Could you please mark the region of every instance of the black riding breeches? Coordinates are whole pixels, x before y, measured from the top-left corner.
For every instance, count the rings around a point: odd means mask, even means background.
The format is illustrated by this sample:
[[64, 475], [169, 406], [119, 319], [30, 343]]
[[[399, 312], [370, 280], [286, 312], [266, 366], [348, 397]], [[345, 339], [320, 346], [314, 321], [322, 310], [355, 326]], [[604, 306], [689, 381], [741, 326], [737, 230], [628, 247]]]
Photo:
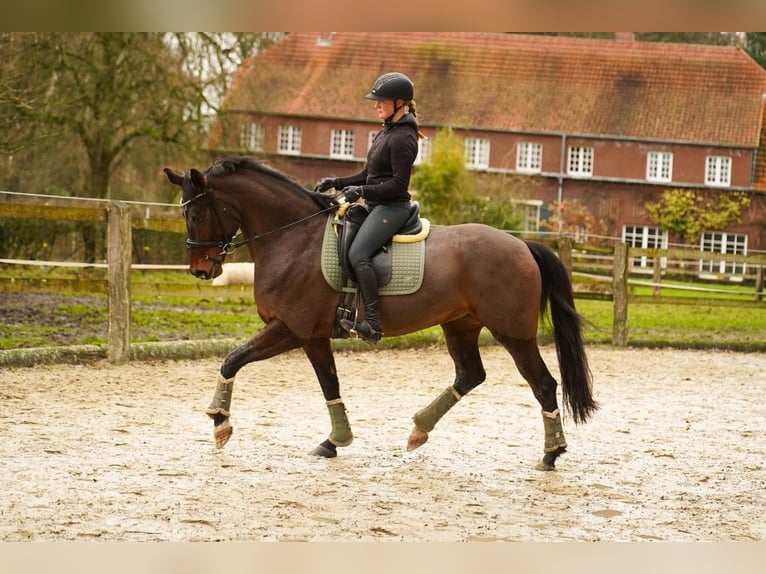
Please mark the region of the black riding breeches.
[[395, 235], [408, 219], [410, 212], [410, 201], [382, 204], [377, 204], [371, 207], [369, 214], [362, 224], [349, 250], [348, 258], [353, 268], [362, 260], [368, 260], [387, 242]]

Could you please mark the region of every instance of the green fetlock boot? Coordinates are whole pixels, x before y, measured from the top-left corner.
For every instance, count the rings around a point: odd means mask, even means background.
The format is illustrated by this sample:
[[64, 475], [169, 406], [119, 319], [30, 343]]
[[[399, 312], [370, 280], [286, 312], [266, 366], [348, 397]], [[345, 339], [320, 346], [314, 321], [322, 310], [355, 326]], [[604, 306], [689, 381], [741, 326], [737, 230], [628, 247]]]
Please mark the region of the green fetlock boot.
[[557, 409], [551, 413], [551, 412], [542, 411], [545, 435], [544, 452], [546, 453], [557, 452], [555, 451], [566, 449], [567, 445], [564, 435], [559, 409]]
[[334, 446], [343, 447], [350, 445], [353, 440], [353, 436], [344, 403], [340, 398], [326, 402], [330, 414], [332, 429], [328, 439]]
[[226, 379], [219, 373], [215, 392], [212, 400], [209, 406], [206, 410], [206, 414], [213, 419], [217, 415], [221, 415], [228, 417], [231, 415], [230, 410], [234, 380], [234, 378]]
[[458, 401], [461, 397], [454, 388], [455, 387], [451, 386], [446, 389], [429, 405], [414, 415], [413, 420], [417, 428], [424, 432], [428, 432], [432, 431], [436, 424]]

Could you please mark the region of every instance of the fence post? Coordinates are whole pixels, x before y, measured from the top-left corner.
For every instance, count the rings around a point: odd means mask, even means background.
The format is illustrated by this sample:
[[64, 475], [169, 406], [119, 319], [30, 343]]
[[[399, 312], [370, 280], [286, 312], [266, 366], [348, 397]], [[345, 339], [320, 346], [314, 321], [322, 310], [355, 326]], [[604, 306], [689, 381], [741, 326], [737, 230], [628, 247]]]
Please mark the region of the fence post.
[[572, 280], [572, 239], [568, 236], [562, 236], [558, 243], [558, 255], [560, 260], [565, 267], [570, 281]]
[[756, 268], [755, 287], [755, 300], [759, 302], [762, 300], [764, 284], [764, 265], [760, 265]]
[[661, 258], [657, 253], [653, 259], [653, 286], [652, 293], [653, 297], [659, 297], [661, 294], [661, 290], [659, 285], [661, 281]]
[[108, 207], [107, 251], [108, 273], [108, 360], [113, 363], [120, 363], [126, 361], [129, 357], [130, 345], [130, 274], [132, 254], [132, 230], [131, 211], [127, 204], [119, 202], [111, 202]]
[[628, 310], [628, 292], [627, 288], [628, 270], [628, 248], [626, 243], [622, 242], [615, 245], [614, 255], [613, 278], [613, 325], [612, 344], [616, 346], [626, 346], [628, 337], [628, 328], [627, 324]]

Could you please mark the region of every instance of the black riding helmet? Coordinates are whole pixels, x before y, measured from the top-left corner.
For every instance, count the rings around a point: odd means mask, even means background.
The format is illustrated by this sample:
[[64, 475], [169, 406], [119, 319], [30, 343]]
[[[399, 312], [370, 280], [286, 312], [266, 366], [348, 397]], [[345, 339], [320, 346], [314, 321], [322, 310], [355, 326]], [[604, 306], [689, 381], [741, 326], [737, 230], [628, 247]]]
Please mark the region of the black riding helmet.
[[414, 93], [414, 86], [412, 82], [406, 75], [396, 72], [392, 72], [381, 75], [374, 83], [370, 91], [364, 98], [372, 100], [379, 101], [403, 99], [406, 102], [412, 100]]
[[381, 75], [374, 83], [370, 91], [365, 97], [370, 100], [379, 101], [383, 101], [390, 100], [394, 102], [394, 108], [393, 112], [386, 120], [386, 122], [390, 121], [395, 114], [403, 106], [397, 106], [397, 100], [404, 100], [405, 104], [413, 99], [414, 91], [414, 86], [411, 80], [404, 74], [397, 72], [392, 72]]

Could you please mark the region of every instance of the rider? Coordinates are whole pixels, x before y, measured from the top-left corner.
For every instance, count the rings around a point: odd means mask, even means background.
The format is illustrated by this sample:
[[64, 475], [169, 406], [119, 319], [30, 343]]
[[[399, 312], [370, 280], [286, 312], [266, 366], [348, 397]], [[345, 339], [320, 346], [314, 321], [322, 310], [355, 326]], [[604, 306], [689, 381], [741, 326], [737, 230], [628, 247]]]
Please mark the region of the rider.
[[357, 285], [365, 305], [365, 320], [359, 323], [345, 319], [341, 319], [341, 327], [373, 344], [383, 336], [378, 306], [378, 281], [370, 259], [405, 224], [410, 212], [410, 196], [408, 188], [413, 165], [418, 152], [417, 140], [421, 136], [416, 119], [413, 84], [407, 76], [398, 72], [390, 72], [377, 78], [366, 98], [373, 101], [378, 116], [383, 122], [383, 127], [375, 136], [368, 152], [366, 166], [358, 173], [347, 177], [323, 178], [316, 187], [319, 192], [333, 188], [341, 190], [347, 202], [354, 202], [363, 197], [369, 209], [369, 214], [361, 226], [349, 250], [349, 261], [356, 276]]

